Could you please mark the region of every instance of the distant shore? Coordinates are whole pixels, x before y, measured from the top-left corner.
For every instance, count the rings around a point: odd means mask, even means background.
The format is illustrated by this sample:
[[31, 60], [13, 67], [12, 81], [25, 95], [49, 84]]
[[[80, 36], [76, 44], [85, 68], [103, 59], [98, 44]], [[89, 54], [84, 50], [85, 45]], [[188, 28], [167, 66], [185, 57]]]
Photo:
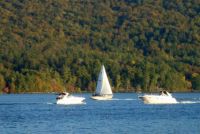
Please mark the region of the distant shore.
[[[0, 94], [57, 94], [61, 92], [28, 92], [14, 93], [3, 93], [1, 92]], [[124, 92], [120, 91], [121, 92], [113, 92], [116, 93], [136, 93], [141, 94], [146, 93], [144, 94], [153, 93], [159, 93], [157, 92], [140, 92], [128, 91]], [[176, 91], [171, 93], [200, 93], [200, 91], [189, 91], [191, 92], [187, 91]], [[82, 92], [71, 92], [69, 93], [76, 94], [87, 93], [91, 93], [91, 94], [94, 92], [88, 92], [84, 91]]]

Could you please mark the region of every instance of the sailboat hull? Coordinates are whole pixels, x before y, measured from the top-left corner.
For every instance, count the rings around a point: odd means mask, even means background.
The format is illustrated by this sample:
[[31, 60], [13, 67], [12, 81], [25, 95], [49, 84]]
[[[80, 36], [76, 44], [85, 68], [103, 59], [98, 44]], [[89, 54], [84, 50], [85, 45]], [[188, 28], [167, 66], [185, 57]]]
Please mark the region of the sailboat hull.
[[98, 96], [94, 95], [96, 96], [91, 96], [92, 99], [97, 100], [111, 100], [113, 96], [114, 95], [106, 95]]

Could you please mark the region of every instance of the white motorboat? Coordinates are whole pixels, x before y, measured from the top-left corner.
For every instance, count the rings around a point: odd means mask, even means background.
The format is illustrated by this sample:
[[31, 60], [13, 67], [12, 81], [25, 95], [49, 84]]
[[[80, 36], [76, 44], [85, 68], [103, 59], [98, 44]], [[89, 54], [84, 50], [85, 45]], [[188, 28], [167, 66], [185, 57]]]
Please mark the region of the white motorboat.
[[60, 93], [56, 99], [57, 100], [56, 104], [67, 105], [80, 104], [84, 104], [85, 97], [84, 99], [84, 97], [73, 96], [66, 92], [62, 92], [64, 93]]
[[109, 79], [108, 81], [107, 75], [105, 69], [104, 65], [103, 67], [102, 65], [101, 69], [100, 73], [99, 73], [97, 85], [95, 93], [91, 96], [92, 99], [99, 100], [108, 100], [112, 99], [113, 95], [110, 84], [109, 83]]
[[144, 103], [147, 104], [174, 104], [178, 103], [176, 99], [173, 97], [172, 96], [169, 92], [165, 91], [161, 91], [159, 95], [149, 95], [139, 96], [140, 99], [143, 100]]

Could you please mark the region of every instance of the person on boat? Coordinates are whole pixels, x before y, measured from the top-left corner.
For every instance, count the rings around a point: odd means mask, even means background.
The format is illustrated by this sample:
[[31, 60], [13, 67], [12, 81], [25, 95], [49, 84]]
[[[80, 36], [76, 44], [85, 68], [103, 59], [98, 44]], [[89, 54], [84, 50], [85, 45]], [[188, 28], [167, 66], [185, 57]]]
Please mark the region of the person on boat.
[[161, 91], [160, 90], [159, 95], [163, 95], [163, 91]]
[[163, 90], [165, 91], [160, 91], [160, 95], [163, 96], [168, 96], [168, 95], [167, 91]]
[[57, 98], [56, 96], [57, 101], [59, 99], [61, 99], [65, 96], [69, 96], [69, 93], [65, 92], [63, 92], [59, 94]]
[[167, 95], [168, 95], [167, 91], [163, 91], [164, 94]]
[[164, 91], [160, 91], [160, 93], [158, 93], [162, 96], [163, 96], [165, 95]]

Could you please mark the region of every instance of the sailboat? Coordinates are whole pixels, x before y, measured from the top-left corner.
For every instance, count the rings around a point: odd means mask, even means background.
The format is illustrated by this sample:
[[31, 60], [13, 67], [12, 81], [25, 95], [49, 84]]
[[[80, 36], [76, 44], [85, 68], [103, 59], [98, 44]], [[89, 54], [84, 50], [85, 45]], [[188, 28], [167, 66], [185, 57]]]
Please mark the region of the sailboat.
[[113, 95], [110, 84], [108, 80], [108, 79], [105, 69], [104, 65], [102, 65], [100, 73], [99, 73], [97, 85], [95, 93], [91, 96], [92, 99], [99, 100], [107, 100], [112, 99]]

